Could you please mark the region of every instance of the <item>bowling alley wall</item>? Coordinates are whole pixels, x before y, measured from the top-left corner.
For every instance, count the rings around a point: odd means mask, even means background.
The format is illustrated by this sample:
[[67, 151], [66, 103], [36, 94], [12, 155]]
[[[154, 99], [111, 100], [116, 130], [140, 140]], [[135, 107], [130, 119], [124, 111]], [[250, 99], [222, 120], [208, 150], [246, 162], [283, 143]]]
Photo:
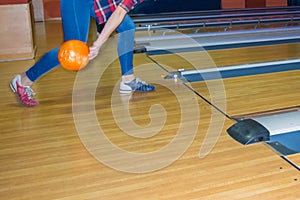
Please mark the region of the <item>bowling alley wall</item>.
[[[182, 11], [201, 10], [212, 10], [227, 9], [250, 8], [272, 7], [283, 6], [287, 6], [291, 2], [296, 0], [144, 0], [143, 6], [138, 7], [138, 12], [145, 13], [174, 12], [182, 10]], [[54, 19], [60, 17], [60, 11], [59, 6], [60, 0], [33, 0], [33, 3], [36, 4], [35, 9], [35, 13], [39, 14], [43, 13], [44, 19]]]
[[222, 9], [226, 9], [243, 8], [253, 8], [268, 7], [288, 6], [288, 1], [286, 0], [222, 0]]

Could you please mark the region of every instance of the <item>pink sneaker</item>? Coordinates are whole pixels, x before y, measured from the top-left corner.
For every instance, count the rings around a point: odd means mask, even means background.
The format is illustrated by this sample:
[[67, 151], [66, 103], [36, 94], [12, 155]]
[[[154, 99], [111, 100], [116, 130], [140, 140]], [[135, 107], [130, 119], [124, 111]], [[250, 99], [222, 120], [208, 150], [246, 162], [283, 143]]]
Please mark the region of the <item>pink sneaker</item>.
[[11, 80], [10, 86], [13, 92], [16, 94], [19, 101], [22, 105], [30, 107], [38, 105], [38, 101], [34, 100], [34, 98], [32, 97], [35, 93], [33, 91], [30, 86], [22, 86], [21, 83], [21, 77], [20, 75], [16, 75], [12, 81]]

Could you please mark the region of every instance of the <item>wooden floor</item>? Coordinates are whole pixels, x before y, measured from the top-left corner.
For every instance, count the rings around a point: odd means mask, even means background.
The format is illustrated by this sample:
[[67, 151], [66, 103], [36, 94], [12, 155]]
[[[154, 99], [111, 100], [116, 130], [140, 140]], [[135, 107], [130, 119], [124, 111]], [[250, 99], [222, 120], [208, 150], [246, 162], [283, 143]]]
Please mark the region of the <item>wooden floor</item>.
[[[24, 71], [33, 64], [33, 60], [0, 63], [1, 84], [0, 113], [0, 199], [9, 200], [88, 199], [92, 200], [169, 199], [175, 200], [204, 199], [212, 199], [291, 200], [300, 199], [300, 172], [283, 160], [265, 144], [258, 144], [243, 146], [232, 139], [225, 131], [235, 122], [226, 118], [181, 84], [162, 79], [167, 73], [143, 54], [134, 55], [137, 76], [157, 86], [157, 91], [148, 94], [135, 93], [131, 96], [118, 95], [118, 86], [120, 79], [120, 71], [115, 50], [116, 37], [112, 39], [102, 50], [100, 56], [85, 69], [78, 73], [65, 70], [59, 67], [37, 81], [33, 87], [41, 104], [33, 108], [26, 108], [19, 105], [8, 85], [14, 75]], [[283, 72], [195, 83], [190, 84], [196, 91], [214, 103], [230, 116], [253, 113], [299, 105], [300, 93], [300, 71]], [[300, 43], [271, 46], [211, 51], [207, 53], [191, 53], [184, 55], [172, 55], [154, 56], [153, 58], [169, 69], [192, 68], [194, 63], [207, 67], [298, 58], [300, 54]], [[38, 58], [46, 51], [60, 44], [62, 37], [59, 20], [36, 24]], [[299, 155], [292, 155], [292, 159], [299, 162]], [[91, 33], [91, 39], [96, 35]]]

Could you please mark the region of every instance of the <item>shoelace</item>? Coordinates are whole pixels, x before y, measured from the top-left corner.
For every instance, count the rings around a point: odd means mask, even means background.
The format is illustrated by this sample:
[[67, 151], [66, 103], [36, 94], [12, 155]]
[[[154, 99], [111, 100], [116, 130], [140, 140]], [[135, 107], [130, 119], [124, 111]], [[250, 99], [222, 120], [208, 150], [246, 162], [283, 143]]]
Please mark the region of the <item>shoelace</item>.
[[32, 87], [27, 86], [25, 87], [26, 89], [24, 93], [28, 96], [29, 99], [33, 99], [33, 95], [35, 95], [35, 92], [30, 88]]
[[136, 82], [135, 82], [137, 86], [149, 85], [147, 83], [138, 78], [136, 78]]

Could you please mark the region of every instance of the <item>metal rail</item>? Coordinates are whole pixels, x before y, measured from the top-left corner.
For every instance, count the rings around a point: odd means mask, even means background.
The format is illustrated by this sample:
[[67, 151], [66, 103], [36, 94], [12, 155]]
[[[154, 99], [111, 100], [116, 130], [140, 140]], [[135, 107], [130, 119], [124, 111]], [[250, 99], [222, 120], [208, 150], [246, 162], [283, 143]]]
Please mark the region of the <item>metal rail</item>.
[[193, 20], [216, 19], [232, 18], [235, 17], [239, 18], [244, 17], [272, 16], [283, 15], [291, 15], [300, 14], [300, 5], [295, 7], [285, 7], [265, 8], [243, 9], [222, 10], [204, 11], [179, 12], [164, 13], [156, 14], [132, 14], [131, 17], [133, 18], [134, 22], [138, 24], [143, 23], [147, 23], [170, 22], [178, 21]]
[[204, 27], [223, 26], [244, 25], [252, 24], [273, 23], [296, 23], [300, 21], [300, 7], [280, 7], [276, 8], [252, 9], [244, 9], [224, 11], [204, 11], [190, 12], [168, 13], [164, 13], [157, 15], [132, 15], [134, 21], [137, 26], [136, 31], [146, 31], [162, 29], [176, 29], [193, 28]]

